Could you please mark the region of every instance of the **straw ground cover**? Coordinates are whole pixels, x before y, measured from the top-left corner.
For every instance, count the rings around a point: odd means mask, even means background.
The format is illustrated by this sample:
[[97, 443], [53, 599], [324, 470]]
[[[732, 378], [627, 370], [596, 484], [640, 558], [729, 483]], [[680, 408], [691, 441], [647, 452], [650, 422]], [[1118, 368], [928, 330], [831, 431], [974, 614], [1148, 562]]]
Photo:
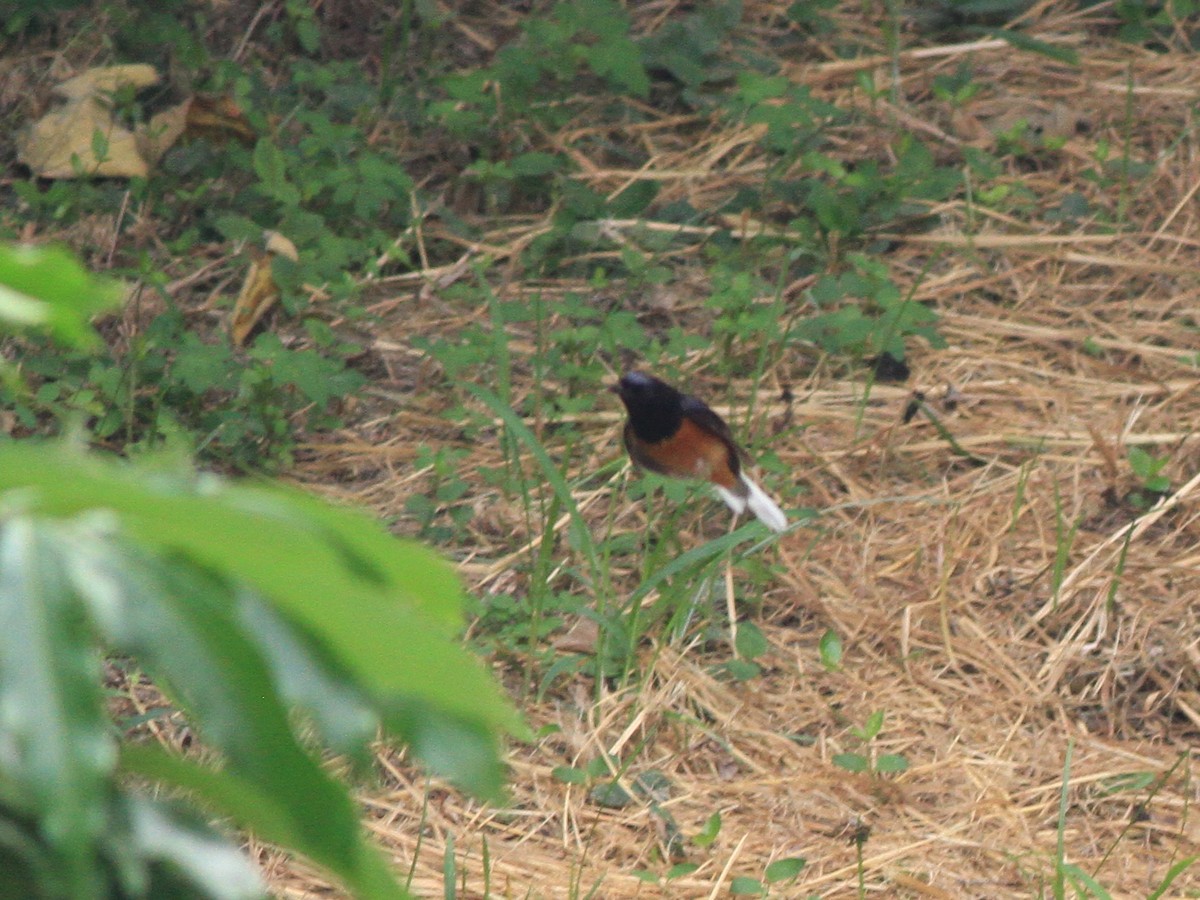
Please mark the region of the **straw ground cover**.
[[[707, 897], [769, 889], [774, 896], [1028, 897], [1107, 889], [1114, 897], [1200, 894], [1194, 746], [1200, 734], [1196, 394], [1200, 67], [1189, 20], [1148, 22], [1140, 5], [1034, 3], [1010, 23], [1026, 43], [887, 8], [748, 2], [732, 22], [699, 24], [682, 4], [647, 4], [632, 10], [635, 36], [683, 22], [719, 33], [716, 49], [697, 39], [696, 59], [723, 70], [707, 81], [659, 45], [655, 77], [685, 85], [660, 106], [636, 94], [636, 76], [608, 61], [608, 88], [625, 78], [628, 95], [525, 96], [528, 118], [483, 117], [498, 146], [412, 148], [401, 125], [380, 119], [371, 146], [395, 146], [428, 202], [398, 239], [416, 269], [357, 276], [362, 308], [331, 326], [356, 330], [369, 383], [346, 405], [346, 428], [303, 438], [288, 476], [315, 491], [366, 506], [456, 558], [479, 614], [471, 631], [540, 737], [510, 750], [512, 801], [483, 808], [381, 750], [378, 780], [359, 794], [372, 830], [422, 895], [565, 897]], [[602, 386], [634, 363], [685, 385], [725, 413], [761, 463], [760, 479], [795, 516], [796, 529], [774, 542], [752, 525], [730, 536], [726, 511], [705, 493], [631, 474], [620, 450], [621, 411]], [[461, 8], [446, 23], [464, 65], [488, 62], [528, 30], [523, 9]], [[276, 890], [288, 897], [322, 896], [331, 890], [315, 871], [257, 847]], [[459, 95], [437, 109], [447, 126], [470, 131], [473, 107]], [[769, 77], [739, 81], [722, 52], [734, 44]], [[869, 360], [902, 339], [909, 375]], [[171, 286], [197, 319], [208, 309], [185, 276]], [[605, 42], [592, 33], [568, 63]]]
[[[1056, 131], [1009, 152], [982, 199], [962, 194], [934, 206], [935, 229], [889, 233], [872, 256], [913, 300], [936, 308], [946, 347], [909, 340], [910, 381], [888, 384], [804, 347], [755, 334], [732, 350], [715, 334], [702, 248], [721, 227], [748, 246], [768, 224], [749, 216], [691, 230], [669, 228], [678, 243], [653, 258], [671, 278], [633, 291], [564, 278], [527, 278], [515, 262], [550, 219], [487, 221], [463, 260], [489, 259], [490, 302], [471, 306], [444, 299], [449, 282], [478, 278], [466, 262], [399, 279], [378, 295], [383, 327], [375, 347], [388, 371], [358, 428], [309, 445], [300, 480], [401, 518], [410, 495], [461, 481], [454, 505], [473, 511], [447, 542], [479, 603], [559, 604], [544, 614], [563, 627], [530, 644], [491, 637], [495, 660], [542, 739], [512, 749], [512, 805], [481, 809], [389, 760], [380, 786], [362, 796], [377, 835], [413, 873], [413, 888], [433, 894], [450, 877], [464, 896], [708, 897], [766, 882], [770, 863], [802, 856], [800, 875], [771, 886], [775, 896], [1047, 896], [1090, 875], [1115, 896], [1149, 896], [1200, 844], [1193, 751], [1200, 729], [1197, 481], [1197, 144], [1194, 119], [1200, 64], [1193, 51], [1150, 52], [1114, 40], [1109, 10], [1040, 3], [1026, 17], [1029, 34], [1079, 54], [1073, 66], [990, 39], [890, 51], [874, 21], [875, 59], [795, 63], [787, 78], [840, 108], [867, 107], [871, 115], [832, 134], [838, 160], [888, 159], [899, 131], [914, 130], [946, 159], [976, 148], [992, 153], [1019, 118]], [[771, 460], [763, 479], [789, 507], [817, 511], [775, 544], [740, 546], [732, 580], [738, 619], [766, 637], [758, 674], [731, 678], [723, 562], [689, 572], [684, 591], [709, 627], [649, 628], [629, 668], [599, 685], [566, 667], [543, 682], [548, 668], [577, 650], [595, 650], [585, 610], [620, 608], [645, 579], [637, 558], [677, 535], [673, 555], [724, 535], [725, 511], [706, 496], [647, 498], [621, 463], [619, 405], [612, 399], [578, 414], [538, 415], [572, 384], [537, 361], [548, 335], [567, 325], [558, 303], [569, 294], [702, 338], [669, 373], [716, 403]], [[662, 186], [656, 202], [712, 208], [771, 174], [758, 127], [718, 127], [700, 117], [659, 116], [641, 126], [647, 162], [631, 169], [573, 150], [580, 180], [608, 195], [648, 178]], [[562, 474], [595, 540], [633, 548], [603, 559], [607, 576], [594, 578], [569, 516], [527, 443], [463, 385], [481, 380], [519, 410]], [[452, 378], [411, 337], [435, 332], [469, 345], [471, 330], [503, 336], [504, 358]], [[1146, 481], [1129, 463], [1135, 447], [1162, 464], [1172, 487], [1164, 504], [1132, 493]], [[981, 91], [969, 104], [947, 104], [931, 87], [968, 64]], [[902, 754], [908, 770], [894, 774], [844, 769], [849, 755]], [[755, 302], [802, 309], [811, 281], [787, 282]], [[308, 874], [280, 864], [276, 884], [291, 897], [318, 890]], [[654, 228], [612, 221], [613, 255]], [[496, 321], [496, 305], [512, 301], [542, 310], [534, 321]], [[1168, 887], [1166, 896], [1196, 895], [1200, 877], [1191, 865]], [[841, 663], [825, 667], [819, 641], [829, 631], [841, 639]], [[547, 140], [569, 151], [589, 126], [575, 122]], [[593, 790], [615, 776], [628, 793], [620, 804]], [[869, 741], [855, 734], [877, 710], [885, 716]], [[747, 17], [777, 14], [771, 4], [747, 4]], [[926, 404], [905, 422], [915, 389]], [[479, 472], [509, 472], [508, 488]], [[861, 75], [881, 88], [868, 97]]]

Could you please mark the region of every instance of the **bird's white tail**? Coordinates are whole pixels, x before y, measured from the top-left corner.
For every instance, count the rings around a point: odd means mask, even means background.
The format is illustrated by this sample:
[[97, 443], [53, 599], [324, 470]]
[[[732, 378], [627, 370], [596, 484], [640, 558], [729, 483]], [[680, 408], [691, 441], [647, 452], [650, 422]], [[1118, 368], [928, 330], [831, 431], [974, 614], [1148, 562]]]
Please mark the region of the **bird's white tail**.
[[781, 532], [787, 529], [787, 517], [780, 508], [755, 482], [743, 473], [740, 477], [745, 489], [745, 496], [715, 485], [716, 492], [735, 514], [739, 515], [748, 508], [761, 521], [774, 531]]

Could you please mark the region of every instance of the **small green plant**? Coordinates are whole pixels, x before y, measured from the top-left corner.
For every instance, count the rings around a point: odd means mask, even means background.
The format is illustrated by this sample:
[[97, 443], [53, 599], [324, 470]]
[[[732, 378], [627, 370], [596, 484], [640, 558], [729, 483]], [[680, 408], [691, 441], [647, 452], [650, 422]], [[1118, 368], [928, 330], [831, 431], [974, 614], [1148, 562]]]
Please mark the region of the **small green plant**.
[[524, 18], [520, 37], [501, 48], [490, 67], [446, 76], [440, 83], [448, 98], [434, 103], [429, 112], [460, 140], [468, 140], [482, 149], [484, 158], [495, 164], [501, 163], [510, 144], [498, 138], [512, 136], [525, 119], [554, 130], [569, 121], [570, 107], [553, 101], [575, 92], [598, 93], [597, 82], [607, 90], [644, 98], [651, 87], [640, 50], [631, 38], [628, 12], [614, 0], [559, 0], [547, 14]]
[[422, 443], [414, 461], [416, 471], [428, 471], [427, 486], [424, 492], [410, 494], [405, 503], [405, 509], [419, 525], [421, 537], [434, 543], [445, 543], [462, 534], [472, 516], [470, 505], [458, 503], [469, 490], [469, 485], [461, 476], [460, 467], [469, 454], [467, 450], [442, 447], [434, 449]]
[[[1149, 810], [1160, 790], [1168, 784], [1177, 771], [1189, 762], [1188, 753], [1181, 753], [1174, 764], [1165, 772], [1137, 771], [1120, 774], [1104, 780], [1097, 787], [1099, 794], [1105, 797], [1127, 793], [1146, 793], [1139, 800], [1123, 831], [1115, 838], [1112, 844], [1090, 874], [1093, 881], [1099, 877], [1100, 872], [1119, 844], [1140, 821], [1149, 814]], [[1200, 860], [1200, 854], [1175, 859], [1154, 888], [1147, 896], [1147, 900], [1157, 900], [1164, 896], [1178, 878]], [[1185, 771], [1184, 778], [1190, 778], [1190, 772]], [[1064, 778], [1069, 773], [1064, 765]], [[1060, 809], [1060, 825], [1062, 820]]]
[[1067, 861], [1065, 836], [1067, 814], [1070, 807], [1070, 775], [1074, 741], [1069, 739], [1064, 759], [1063, 772], [1058, 808], [1054, 870], [1051, 883], [1051, 892], [1055, 900], [1066, 900], [1068, 883], [1070, 884], [1075, 896], [1081, 898], [1096, 898], [1096, 900], [1109, 900], [1111, 895], [1093, 876], [1076, 864]]
[[885, 714], [880, 710], [870, 714], [862, 727], [852, 726], [849, 731], [859, 743], [868, 747], [868, 752], [845, 752], [833, 755], [834, 764], [848, 771], [858, 773], [869, 772], [876, 775], [894, 774], [906, 771], [908, 767], [908, 760], [902, 754], [875, 754], [872, 745], [883, 729]]
[[882, 264], [861, 254], [848, 254], [849, 270], [839, 275], [826, 275], [819, 277], [808, 295], [819, 312], [796, 323], [791, 333], [791, 340], [812, 344], [829, 353], [860, 361], [877, 358], [885, 354], [898, 362], [905, 360], [907, 339], [920, 336], [934, 347], [944, 347], [945, 341], [936, 330], [937, 315], [934, 310], [902, 294]]
[[974, 79], [974, 71], [968, 62], [962, 61], [952, 75], [935, 75], [932, 85], [932, 91], [937, 98], [955, 106], [963, 106], [973, 98], [982, 89], [982, 83]]
[[290, 463], [297, 420], [313, 427], [335, 427], [340, 422], [334, 411], [338, 400], [363, 385], [362, 375], [344, 365], [347, 348], [335, 345], [324, 349], [288, 349], [275, 335], [262, 334], [247, 351], [238, 352], [222, 338], [210, 343], [188, 329], [182, 311], [172, 310], [158, 316], [124, 353], [105, 348], [100, 352], [64, 350], [45, 340], [27, 339], [14, 377], [0, 384], [0, 404], [10, 407], [28, 432], [53, 433], [81, 424], [96, 443], [122, 447], [131, 453], [152, 450], [183, 434], [197, 450], [202, 461], [242, 471], [274, 470]]
[[1126, 501], [1136, 509], [1145, 511], [1171, 492], [1171, 480], [1161, 472], [1170, 461], [1170, 456], [1156, 457], [1140, 446], [1132, 445], [1127, 452], [1127, 460], [1138, 484], [1126, 494]]
[[761, 877], [736, 876], [730, 880], [729, 892], [734, 896], [769, 897], [774, 887], [786, 887], [792, 885], [799, 876], [808, 862], [802, 857], [788, 857], [776, 860], [766, 866]]
[[1193, 0], [1172, 0], [1168, 2], [1152, 2], [1148, 0], [1116, 0], [1113, 9], [1121, 23], [1118, 33], [1121, 40], [1142, 45], [1161, 51], [1183, 44], [1183, 49], [1194, 50], [1200, 47], [1200, 30], [1196, 26], [1196, 17], [1200, 10], [1200, 4]]

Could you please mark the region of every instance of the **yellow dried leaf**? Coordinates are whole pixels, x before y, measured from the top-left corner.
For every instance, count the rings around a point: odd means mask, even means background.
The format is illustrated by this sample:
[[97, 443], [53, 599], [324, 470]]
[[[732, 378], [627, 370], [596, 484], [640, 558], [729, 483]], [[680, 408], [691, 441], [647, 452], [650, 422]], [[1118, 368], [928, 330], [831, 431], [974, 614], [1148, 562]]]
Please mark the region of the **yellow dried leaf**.
[[[68, 103], [48, 113], [30, 128], [19, 143], [18, 152], [21, 160], [37, 175], [45, 178], [66, 179], [82, 176], [103, 177], [122, 177], [147, 176], [149, 169], [139, 150], [133, 133], [115, 122], [108, 107], [96, 98], [86, 97]], [[97, 159], [97, 134], [102, 135], [103, 155]]]
[[139, 88], [156, 84], [159, 79], [153, 67], [139, 64], [96, 68], [90, 69], [56, 86], [53, 93], [67, 100], [64, 104], [52, 110], [30, 128], [18, 143], [19, 158], [37, 175], [44, 178], [63, 179], [78, 177], [145, 177], [150, 170], [133, 133], [114, 119], [109, 98], [113, 92], [125, 86]]
[[92, 68], [55, 86], [53, 93], [68, 100], [79, 100], [111, 94], [123, 87], [130, 86], [139, 89], [155, 85], [159, 82], [159, 76], [152, 66], [144, 64], [131, 64]]
[[277, 232], [269, 231], [266, 235], [266, 252], [252, 261], [245, 280], [230, 317], [229, 328], [231, 339], [235, 346], [242, 346], [254, 327], [279, 299], [279, 290], [272, 277], [272, 264], [275, 256], [284, 256], [294, 261], [299, 259], [294, 243]]
[[137, 130], [136, 136], [142, 157], [151, 164], [156, 164], [161, 158], [178, 140], [184, 133], [187, 127], [188, 112], [191, 102], [190, 100], [159, 112], [153, 116], [148, 124], [141, 127]]

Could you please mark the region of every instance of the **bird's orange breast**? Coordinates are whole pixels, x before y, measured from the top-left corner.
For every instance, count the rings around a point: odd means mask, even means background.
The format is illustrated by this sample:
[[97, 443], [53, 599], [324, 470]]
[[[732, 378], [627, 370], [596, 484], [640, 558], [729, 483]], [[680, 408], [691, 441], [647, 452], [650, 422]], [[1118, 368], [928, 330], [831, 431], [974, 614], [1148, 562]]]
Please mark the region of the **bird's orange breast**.
[[640, 443], [638, 449], [644, 465], [661, 473], [678, 477], [706, 479], [732, 491], [738, 483], [738, 478], [731, 465], [730, 457], [733, 451], [724, 440], [697, 425], [689, 419], [684, 418], [680, 428], [672, 437], [655, 443]]

